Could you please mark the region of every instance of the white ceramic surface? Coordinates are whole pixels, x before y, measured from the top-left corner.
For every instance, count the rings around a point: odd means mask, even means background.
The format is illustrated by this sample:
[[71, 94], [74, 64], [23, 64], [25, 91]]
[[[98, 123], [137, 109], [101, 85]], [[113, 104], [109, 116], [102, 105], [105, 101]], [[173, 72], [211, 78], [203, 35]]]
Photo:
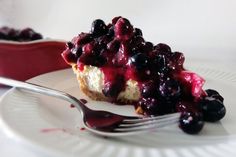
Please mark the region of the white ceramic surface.
[[[227, 70], [223, 68], [211, 68], [208, 63], [193, 63], [187, 68], [197, 72], [206, 78], [207, 82], [204, 88], [213, 88], [218, 90], [225, 98], [225, 103], [227, 110], [227, 115], [221, 122], [213, 124], [207, 123], [202, 131], [199, 135], [193, 136], [182, 133], [177, 126], [168, 127], [156, 133], [147, 134], [116, 139], [103, 138], [92, 135], [85, 130], [80, 130], [81, 126], [79, 112], [74, 108], [70, 108], [70, 105], [66, 102], [49, 97], [44, 96], [14, 89], [10, 91], [1, 99], [0, 106], [1, 124], [6, 132], [13, 137], [21, 142], [31, 146], [31, 147], [44, 153], [63, 157], [78, 156], [83, 156], [87, 157], [96, 155], [97, 157], [104, 156], [137, 156], [141, 157], [152, 156], [164, 156], [168, 157], [179, 156], [197, 156], [202, 155], [210, 157], [215, 154], [221, 155], [225, 154], [230, 155], [236, 155], [236, 152], [232, 148], [236, 146], [236, 128], [235, 124], [236, 120], [235, 114], [236, 110], [235, 104], [236, 100], [232, 99], [236, 90], [236, 73]], [[118, 106], [102, 102], [94, 102], [80, 92], [76, 81], [71, 70], [68, 69], [39, 76], [30, 80], [31, 82], [62, 90], [80, 98], [84, 98], [88, 100], [88, 106], [94, 109], [104, 109], [127, 115], [134, 114], [132, 106]]]

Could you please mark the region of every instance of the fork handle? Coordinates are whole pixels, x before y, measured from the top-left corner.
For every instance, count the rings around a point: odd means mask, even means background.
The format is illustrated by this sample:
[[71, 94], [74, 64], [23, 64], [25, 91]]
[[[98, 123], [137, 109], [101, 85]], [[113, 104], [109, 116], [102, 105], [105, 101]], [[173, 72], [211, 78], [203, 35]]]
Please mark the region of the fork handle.
[[11, 79], [3, 77], [0, 77], [0, 83], [6, 85], [13, 87], [15, 87], [19, 89], [23, 89], [38, 93], [46, 95], [51, 96], [65, 100], [69, 102], [75, 106], [80, 112], [83, 116], [83, 109], [84, 107], [82, 102], [73, 96], [70, 95], [64, 92], [57, 90], [42, 86], [30, 83], [28, 83]]

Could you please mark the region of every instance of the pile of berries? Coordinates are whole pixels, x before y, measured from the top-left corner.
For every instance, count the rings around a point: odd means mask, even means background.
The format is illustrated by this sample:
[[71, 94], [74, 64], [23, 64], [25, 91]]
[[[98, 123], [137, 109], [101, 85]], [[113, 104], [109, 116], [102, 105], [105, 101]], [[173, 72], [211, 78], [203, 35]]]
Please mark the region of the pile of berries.
[[32, 29], [31, 28], [27, 28], [20, 30], [8, 27], [4, 26], [6, 27], [1, 27], [0, 30], [0, 40], [6, 40], [15, 41], [24, 42], [29, 41], [38, 40], [43, 38], [42, 35], [36, 32]]

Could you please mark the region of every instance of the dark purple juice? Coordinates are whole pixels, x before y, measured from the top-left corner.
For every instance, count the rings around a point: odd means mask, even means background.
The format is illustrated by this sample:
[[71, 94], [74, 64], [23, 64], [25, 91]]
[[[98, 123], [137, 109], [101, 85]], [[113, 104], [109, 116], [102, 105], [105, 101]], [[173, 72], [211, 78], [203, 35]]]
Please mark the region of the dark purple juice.
[[[85, 120], [86, 125], [92, 128], [103, 131], [111, 131], [113, 130], [123, 121], [124, 117], [119, 115], [104, 111], [94, 111], [85, 106], [85, 105], [87, 102], [88, 101], [84, 99], [80, 99], [81, 105], [85, 113], [84, 122]], [[72, 103], [71, 106], [74, 106]]]

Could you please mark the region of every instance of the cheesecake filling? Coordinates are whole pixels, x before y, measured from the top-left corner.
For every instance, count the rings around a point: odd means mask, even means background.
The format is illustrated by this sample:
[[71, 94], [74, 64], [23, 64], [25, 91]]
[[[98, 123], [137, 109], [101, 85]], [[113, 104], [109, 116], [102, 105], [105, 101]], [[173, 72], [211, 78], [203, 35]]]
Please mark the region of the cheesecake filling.
[[[102, 93], [105, 83], [105, 78], [104, 74], [100, 68], [88, 65], [85, 65], [82, 71], [78, 70], [79, 72], [80, 77], [81, 77], [85, 78], [86, 82], [87, 86], [88, 84], [88, 89], [92, 91]], [[121, 91], [117, 97], [118, 101], [122, 101], [122, 99], [126, 99], [130, 101], [130, 102], [137, 101], [138, 101], [141, 96], [141, 95], [138, 83], [137, 81], [130, 79], [126, 81], [126, 82], [124, 90]]]

